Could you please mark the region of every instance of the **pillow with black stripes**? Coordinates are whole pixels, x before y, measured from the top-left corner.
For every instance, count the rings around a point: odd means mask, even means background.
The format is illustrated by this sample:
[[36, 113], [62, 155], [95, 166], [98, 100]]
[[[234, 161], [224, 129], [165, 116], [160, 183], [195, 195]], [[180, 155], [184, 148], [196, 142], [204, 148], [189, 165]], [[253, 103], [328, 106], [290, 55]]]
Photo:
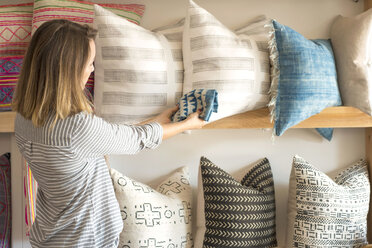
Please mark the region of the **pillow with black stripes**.
[[329, 176], [299, 156], [294, 156], [289, 186], [287, 234], [286, 247], [312, 247], [316, 248], [335, 247], [342, 247], [346, 248], [357, 247], [362, 247], [367, 244], [367, 215], [369, 210], [370, 190], [370, 185], [368, 171], [368, 165], [365, 160], [361, 160], [340, 171], [336, 176]]
[[187, 167], [182, 167], [173, 173], [165, 180], [154, 189], [144, 184], [125, 176], [111, 167], [110, 172], [113, 183], [116, 196], [119, 204], [124, 226], [120, 236], [119, 247], [180, 247], [189, 248], [193, 247], [192, 228], [192, 189], [189, 180], [189, 172]]
[[217, 166], [206, 158], [202, 156], [200, 163], [198, 186], [197, 219], [197, 230], [195, 240], [195, 247], [255, 247], [268, 248], [277, 246], [275, 216], [275, 198], [273, 177], [270, 164], [267, 158], [261, 160], [250, 167], [241, 182], [236, 181], [232, 176]]
[[98, 34], [96, 38], [95, 79], [95, 89], [94, 104], [97, 115], [108, 121], [118, 123], [135, 124], [158, 114], [167, 108], [174, 107], [182, 95], [183, 73], [182, 48], [182, 35], [184, 20], [168, 26], [159, 28], [153, 32], [131, 22], [98, 5], [95, 5], [94, 27], [98, 29]]
[[252, 20], [242, 28], [232, 31], [226, 27], [211, 14], [190, 0], [183, 35], [183, 54], [185, 74], [185, 78], [182, 92], [187, 93], [194, 89], [215, 89], [219, 94], [219, 111], [211, 117], [212, 121], [228, 116], [264, 107], [266, 107], [269, 101], [270, 75], [270, 69], [268, 45], [269, 35], [269, 28], [270, 20], [264, 16], [260, 16]]

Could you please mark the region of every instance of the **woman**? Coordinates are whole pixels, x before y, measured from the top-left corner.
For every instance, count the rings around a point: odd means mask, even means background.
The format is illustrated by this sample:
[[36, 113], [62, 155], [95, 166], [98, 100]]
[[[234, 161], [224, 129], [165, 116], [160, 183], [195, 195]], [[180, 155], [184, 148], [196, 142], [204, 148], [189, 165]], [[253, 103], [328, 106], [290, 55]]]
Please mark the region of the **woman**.
[[123, 227], [119, 207], [115, 197], [109, 173], [104, 158], [104, 154], [133, 154], [145, 148], [155, 148], [165, 139], [186, 130], [200, 128], [205, 125], [196, 112], [183, 122], [171, 123], [170, 118], [177, 108], [169, 109], [153, 119], [135, 126], [112, 124], [94, 115], [91, 104], [84, 93], [85, 83], [94, 68], [95, 47], [94, 40], [97, 30], [65, 20], [54, 20], [42, 24], [33, 35], [29, 48], [25, 56], [12, 108], [17, 112], [15, 124], [16, 141], [20, 151], [27, 161], [38, 183], [36, 218], [30, 233], [30, 243], [34, 247], [117, 247], [119, 234]]

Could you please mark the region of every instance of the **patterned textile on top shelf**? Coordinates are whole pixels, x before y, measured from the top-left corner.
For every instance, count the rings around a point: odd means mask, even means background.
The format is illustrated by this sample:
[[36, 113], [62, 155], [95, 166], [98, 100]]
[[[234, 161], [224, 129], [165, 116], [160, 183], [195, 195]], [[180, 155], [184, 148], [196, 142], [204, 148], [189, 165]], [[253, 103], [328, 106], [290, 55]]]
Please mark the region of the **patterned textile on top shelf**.
[[344, 105], [352, 106], [358, 108], [367, 114], [372, 115], [372, 93], [371, 91], [372, 83], [371, 64], [372, 58], [371, 48], [372, 40], [372, 9], [355, 16], [350, 17], [338, 16], [332, 25], [331, 32], [331, 39], [334, 51], [337, 68], [338, 79], [342, 100]]
[[329, 177], [299, 156], [295, 156], [293, 160], [293, 165], [290, 178], [288, 206], [287, 247], [312, 247], [317, 248], [338, 247], [342, 248], [361, 247], [367, 243], [367, 216], [369, 208], [370, 192], [370, 186], [367, 166], [367, 162], [362, 160], [343, 170], [334, 178]]
[[180, 100], [178, 104], [179, 105], [179, 109], [172, 118], [172, 122], [178, 122], [186, 119], [188, 115], [195, 112], [200, 109], [201, 111], [200, 118], [208, 122], [212, 112], [217, 113], [218, 107], [218, 94], [216, 90], [195, 89], [188, 93], [183, 96]]
[[10, 153], [4, 153], [0, 158], [0, 247], [7, 248], [11, 247], [11, 189], [11, 174], [10, 157]]
[[95, 63], [96, 67], [95, 74], [95, 90], [94, 103], [97, 115], [110, 122], [132, 124], [140, 122], [157, 114], [170, 107], [174, 107], [182, 95], [183, 71], [181, 43], [183, 20], [175, 24], [160, 28], [153, 32], [132, 23], [95, 4], [95, 12], [94, 27], [98, 28], [99, 35], [96, 40], [97, 53]]
[[265, 158], [251, 166], [247, 173], [240, 182], [236, 181], [233, 177], [204, 157], [200, 159], [200, 166], [198, 184], [197, 225], [197, 232], [195, 240], [195, 247], [222, 247], [226, 248], [247, 247], [259, 247], [264, 248], [275, 247], [277, 244], [276, 235], [275, 212], [275, 197], [273, 177], [269, 161]]
[[189, 3], [183, 36], [183, 52], [185, 72], [185, 78], [183, 88], [184, 95], [194, 89], [214, 89], [218, 91], [219, 97], [219, 108], [218, 113], [212, 115], [211, 120], [212, 121], [236, 114], [264, 107], [269, 103], [270, 73], [269, 53], [268, 49], [269, 29], [265, 26], [271, 22], [264, 16], [260, 16], [252, 20], [243, 28], [233, 31], [229, 29], [216, 19], [213, 15], [190, 0]]
[[156, 190], [146, 185], [129, 178], [123, 175], [114, 169], [110, 169], [111, 176], [114, 186], [116, 197], [119, 203], [124, 226], [123, 230], [120, 235], [119, 247], [176, 247], [189, 248], [193, 247], [191, 215], [192, 197], [192, 189], [190, 185], [188, 167], [182, 167], [175, 172], [167, 179], [158, 185]]
[[0, 56], [7, 56], [24, 55], [27, 49], [31, 36], [32, 19], [33, 11], [33, 2], [34, 1], [30, 0], [30, 2], [21, 4], [11, 5], [0, 5]]
[[[272, 20], [272, 34], [270, 42], [270, 57], [272, 65], [271, 101], [269, 105], [274, 123], [274, 134], [280, 136], [289, 128], [318, 113], [328, 107], [341, 105], [341, 100], [337, 82], [337, 76], [335, 63], [331, 44], [329, 40], [309, 40], [290, 28]], [[317, 130], [320, 134], [328, 140], [331, 140], [333, 132], [332, 128], [322, 128]]]
[[19, 76], [23, 60], [23, 55], [21, 56], [0, 57], [0, 111], [11, 111], [11, 104], [13, 96]]

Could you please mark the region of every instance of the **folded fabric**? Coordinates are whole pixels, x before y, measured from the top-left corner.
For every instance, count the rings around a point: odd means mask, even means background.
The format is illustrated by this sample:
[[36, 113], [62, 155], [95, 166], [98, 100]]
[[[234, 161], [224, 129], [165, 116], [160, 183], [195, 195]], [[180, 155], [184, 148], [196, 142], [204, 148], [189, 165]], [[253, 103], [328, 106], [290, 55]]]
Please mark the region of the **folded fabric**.
[[[336, 67], [331, 44], [329, 40], [309, 40], [290, 28], [281, 24], [276, 21], [272, 21], [273, 29], [269, 47], [272, 67], [271, 101], [269, 105], [272, 112], [272, 117], [275, 121], [274, 128], [274, 133], [279, 136], [283, 134], [287, 129], [316, 114], [328, 107], [341, 105], [341, 97], [338, 89]], [[329, 140], [332, 138], [333, 129], [316, 129], [322, 136]]]
[[0, 156], [0, 247], [7, 248], [11, 247], [11, 172], [10, 157], [10, 153], [6, 153]]
[[188, 115], [193, 113], [200, 109], [201, 111], [200, 118], [206, 121], [210, 119], [212, 112], [217, 113], [218, 107], [218, 93], [216, 90], [196, 89], [186, 94], [180, 99], [178, 104], [180, 109], [173, 115], [172, 120], [174, 122], [178, 122], [186, 119]]
[[11, 111], [11, 104], [16, 86], [19, 76], [23, 60], [23, 55], [21, 56], [15, 56], [1, 57], [0, 60], [0, 112], [5, 111]]

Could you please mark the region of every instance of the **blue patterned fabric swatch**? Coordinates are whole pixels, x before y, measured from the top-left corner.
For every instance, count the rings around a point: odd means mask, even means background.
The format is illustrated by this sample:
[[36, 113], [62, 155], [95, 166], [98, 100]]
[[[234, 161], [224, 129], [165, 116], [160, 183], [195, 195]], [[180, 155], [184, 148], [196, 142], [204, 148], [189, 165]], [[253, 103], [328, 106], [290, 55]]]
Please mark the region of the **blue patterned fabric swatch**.
[[[283, 134], [287, 129], [316, 114], [328, 107], [341, 105], [341, 100], [337, 82], [337, 75], [335, 62], [332, 47], [329, 40], [308, 40], [296, 31], [273, 20], [273, 35], [270, 41], [270, 52], [273, 65], [271, 93], [272, 99], [269, 105], [272, 109], [272, 115], [275, 122], [274, 127], [274, 133], [279, 136]], [[333, 132], [333, 128], [318, 128], [317, 131], [326, 139], [331, 140]]]
[[216, 90], [196, 89], [191, 91], [186, 94], [180, 99], [178, 104], [180, 109], [173, 115], [172, 120], [174, 122], [178, 122], [186, 119], [188, 115], [189, 115], [195, 112], [199, 109], [201, 110], [200, 118], [208, 122], [213, 111], [214, 112], [217, 113], [218, 107], [218, 94]]

